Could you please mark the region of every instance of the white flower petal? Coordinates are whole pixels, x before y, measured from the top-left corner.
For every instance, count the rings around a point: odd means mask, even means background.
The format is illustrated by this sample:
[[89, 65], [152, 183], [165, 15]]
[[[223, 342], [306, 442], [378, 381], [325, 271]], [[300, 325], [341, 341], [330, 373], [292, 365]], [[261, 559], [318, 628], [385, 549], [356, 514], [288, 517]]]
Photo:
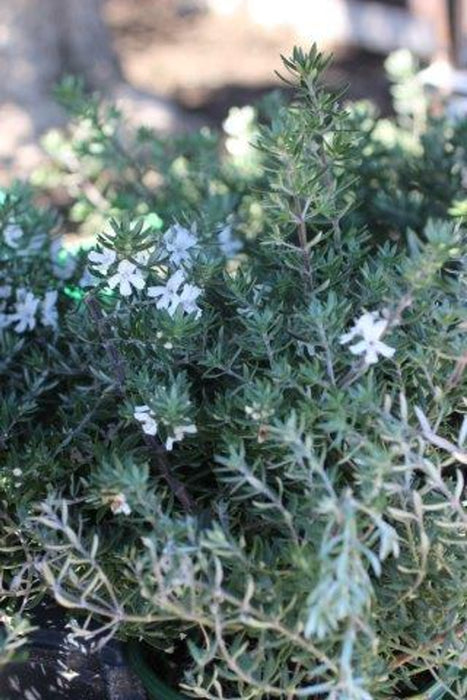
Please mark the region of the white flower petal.
[[120, 281], [120, 277], [117, 273], [110, 277], [107, 283], [110, 288], [113, 289], [118, 285]]
[[136, 413], [146, 413], [150, 411], [150, 407], [146, 405], [138, 405], [140, 406], [135, 406], [134, 410], [134, 414], [136, 417]]
[[378, 361], [378, 355], [376, 349], [372, 346], [367, 346], [365, 357], [365, 361], [368, 365], [377, 363]]
[[374, 344], [376, 352], [382, 355], [387, 358], [392, 358], [395, 352], [395, 348], [393, 348], [381, 341], [376, 341]]
[[120, 283], [119, 290], [121, 295], [126, 297], [131, 295], [132, 293], [132, 289], [129, 280], [120, 278]]
[[154, 418], [148, 416], [142, 425], [143, 431], [146, 434], [153, 436], [157, 434], [158, 426], [158, 425]]
[[365, 353], [367, 349], [367, 345], [366, 341], [362, 340], [357, 343], [349, 347], [350, 352], [355, 355], [359, 355]]
[[24, 233], [19, 225], [12, 223], [8, 223], [3, 232], [3, 236], [6, 244], [10, 247], [16, 249], [20, 246], [20, 239], [23, 237]]
[[147, 295], [152, 298], [155, 298], [164, 294], [166, 289], [164, 286], [158, 285], [154, 286], [148, 287], [147, 291]]
[[142, 290], [145, 286], [145, 281], [143, 277], [139, 274], [134, 274], [131, 279], [131, 284], [136, 288], [140, 290]]

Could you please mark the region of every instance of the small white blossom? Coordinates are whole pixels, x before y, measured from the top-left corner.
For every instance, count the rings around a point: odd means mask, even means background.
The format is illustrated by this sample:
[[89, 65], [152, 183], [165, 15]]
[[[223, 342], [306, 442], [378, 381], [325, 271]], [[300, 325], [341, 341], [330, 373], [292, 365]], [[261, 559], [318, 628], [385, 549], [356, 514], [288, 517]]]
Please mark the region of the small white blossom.
[[90, 268], [86, 267], [83, 272], [83, 274], [80, 279], [78, 283], [80, 287], [84, 288], [93, 287], [99, 284], [100, 279], [91, 273]]
[[151, 251], [150, 249], [146, 249], [136, 253], [136, 254], [132, 256], [136, 262], [140, 265], [145, 266], [147, 265], [151, 256]]
[[357, 320], [351, 330], [340, 337], [340, 344], [346, 344], [352, 341], [357, 335], [363, 339], [349, 347], [350, 352], [355, 355], [363, 355], [367, 365], [374, 364], [378, 361], [378, 354], [390, 359], [394, 355], [395, 349], [382, 342], [381, 338], [387, 328], [387, 321], [381, 318], [378, 312], [366, 312]]
[[258, 402], [254, 402], [252, 406], [246, 405], [244, 409], [246, 415], [256, 421], [265, 421], [269, 418], [274, 414], [273, 410], [262, 406]]
[[20, 239], [23, 237], [24, 233], [21, 227], [13, 223], [8, 223], [3, 232], [3, 236], [6, 244], [10, 247], [16, 249], [20, 246]]
[[50, 326], [55, 329], [57, 328], [58, 316], [56, 305], [58, 294], [56, 290], [46, 292], [44, 299], [41, 303], [41, 323], [45, 326]]
[[33, 295], [32, 292], [28, 292], [23, 288], [17, 290], [17, 300], [15, 306], [15, 311], [10, 317], [11, 323], [16, 324], [14, 330], [18, 333], [22, 333], [28, 330], [33, 330], [36, 324], [36, 314], [40, 301], [40, 300]]
[[119, 493], [112, 497], [110, 504], [110, 508], [113, 514], [118, 515], [116, 514], [131, 515], [131, 508], [128, 503], [126, 497], [124, 493]]
[[232, 228], [230, 225], [226, 225], [219, 233], [218, 236], [219, 246], [223, 254], [226, 258], [230, 258], [235, 257], [236, 254], [242, 250], [243, 246], [242, 242], [232, 234]]
[[11, 296], [12, 289], [11, 285], [1, 285], [0, 288], [0, 299], [7, 299]]
[[148, 288], [147, 292], [149, 297], [158, 298], [156, 305], [156, 308], [161, 309], [167, 309], [170, 315], [174, 314], [180, 302], [180, 298], [178, 291], [185, 279], [184, 274], [182, 270], [177, 270], [167, 281], [165, 285], [159, 285]]
[[191, 313], [195, 313], [197, 319], [201, 314], [201, 310], [196, 303], [196, 299], [199, 297], [202, 292], [200, 288], [194, 285], [190, 284], [185, 284], [182, 291], [180, 295], [179, 303], [181, 304], [184, 311], [189, 314]]
[[118, 284], [121, 295], [126, 297], [132, 295], [132, 287], [141, 290], [145, 287], [146, 282], [140, 270], [131, 262], [127, 260], [122, 260], [118, 265], [117, 271], [113, 276], [109, 278], [108, 282], [109, 288], [114, 289]]
[[234, 107], [229, 110], [228, 116], [222, 124], [224, 131], [230, 136], [240, 136], [246, 133], [254, 122], [255, 116], [255, 109], [251, 106], [248, 105], [243, 107]]
[[183, 440], [184, 436], [190, 434], [197, 434], [197, 427], [193, 424], [189, 424], [187, 425], [174, 426], [173, 431], [173, 436], [169, 436], [165, 442], [165, 446], [168, 451], [172, 451], [174, 443]]
[[233, 108], [229, 110], [229, 114], [227, 118], [223, 123], [224, 130], [228, 136], [225, 143], [226, 148], [229, 153], [235, 157], [243, 157], [249, 154], [252, 149], [251, 142], [255, 116], [255, 109], [249, 105], [242, 108]]
[[92, 265], [94, 269], [104, 275], [107, 275], [110, 266], [116, 262], [117, 256], [116, 252], [114, 250], [104, 247], [103, 247], [101, 252], [95, 250], [91, 251], [88, 255], [88, 260]]
[[145, 405], [141, 405], [139, 406], [135, 406], [134, 413], [134, 418], [142, 424], [142, 428], [144, 433], [153, 436], [157, 434], [158, 425], [154, 417], [154, 415], [149, 406]]
[[75, 678], [79, 676], [79, 673], [76, 671], [67, 667], [63, 668], [65, 669], [58, 671], [59, 675], [69, 682], [74, 680]]
[[174, 267], [190, 262], [191, 258], [190, 249], [196, 245], [197, 239], [194, 233], [178, 224], [175, 224], [168, 229], [163, 238], [166, 250], [169, 255], [170, 261]]

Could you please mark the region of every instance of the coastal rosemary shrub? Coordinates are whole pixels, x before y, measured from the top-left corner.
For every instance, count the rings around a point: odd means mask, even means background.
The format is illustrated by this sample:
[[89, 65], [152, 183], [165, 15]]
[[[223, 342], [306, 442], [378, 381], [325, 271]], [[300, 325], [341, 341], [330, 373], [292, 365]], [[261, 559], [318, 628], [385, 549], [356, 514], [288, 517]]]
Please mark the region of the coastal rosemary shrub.
[[7, 654], [21, 642], [29, 609], [45, 592], [70, 611], [70, 634], [104, 640], [113, 635], [143, 639], [180, 663], [180, 689], [198, 698], [319, 698], [361, 700], [408, 697], [429, 688], [427, 697], [465, 697], [467, 524], [464, 477], [467, 461], [465, 230], [466, 124], [428, 115], [416, 130], [412, 119], [381, 122], [364, 103], [347, 108], [319, 82], [328, 61], [313, 48], [284, 60], [285, 76], [295, 93], [289, 105], [274, 97], [256, 120], [255, 112], [233, 112], [226, 127], [232, 143], [225, 155], [219, 137], [209, 132], [163, 140], [144, 130], [133, 139], [120, 131], [118, 116], [68, 83], [61, 90], [78, 120], [67, 150], [66, 188], [74, 171], [75, 204], [68, 220], [90, 224], [107, 215], [92, 246], [61, 237], [61, 218], [38, 207], [33, 190], [17, 185], [1, 196], [0, 363], [1, 380], [0, 441], [2, 594]]

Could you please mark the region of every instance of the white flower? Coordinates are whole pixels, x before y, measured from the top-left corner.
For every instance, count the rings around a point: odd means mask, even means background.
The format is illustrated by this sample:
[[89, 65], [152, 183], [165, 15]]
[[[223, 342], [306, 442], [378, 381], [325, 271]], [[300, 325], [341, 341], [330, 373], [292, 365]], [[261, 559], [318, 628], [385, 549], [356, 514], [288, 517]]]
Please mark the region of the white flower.
[[255, 109], [251, 106], [246, 106], [241, 108], [235, 107], [231, 108], [227, 117], [222, 126], [226, 133], [231, 136], [238, 136], [244, 134], [251, 126], [255, 118]]
[[260, 420], [265, 421], [273, 415], [274, 411], [265, 407], [262, 407], [260, 403], [254, 402], [252, 406], [245, 405], [244, 410], [246, 415], [256, 421]]
[[41, 323], [45, 326], [50, 326], [55, 329], [57, 328], [58, 316], [56, 305], [58, 294], [56, 290], [46, 292], [44, 299], [41, 303]]
[[9, 223], [5, 228], [3, 232], [4, 239], [6, 244], [10, 247], [16, 249], [19, 247], [19, 242], [22, 237], [25, 234], [19, 225], [13, 223]]
[[351, 353], [355, 355], [365, 355], [365, 361], [367, 365], [374, 364], [378, 361], [378, 354], [390, 359], [394, 355], [395, 350], [380, 340], [387, 328], [387, 321], [381, 318], [378, 312], [366, 312], [356, 321], [352, 329], [347, 333], [340, 336], [340, 344], [346, 344], [353, 340], [356, 336], [361, 336], [362, 340], [349, 347]]
[[242, 108], [233, 108], [229, 110], [229, 114], [227, 118], [223, 123], [223, 129], [229, 137], [226, 140], [225, 145], [228, 152], [234, 156], [245, 156], [250, 152], [252, 147], [250, 143], [254, 124], [255, 114], [255, 110], [250, 105]]
[[181, 304], [184, 311], [189, 314], [191, 313], [195, 313], [197, 319], [201, 314], [201, 309], [196, 305], [196, 300], [202, 292], [200, 288], [194, 285], [189, 284], [185, 284], [182, 291], [180, 295], [179, 302]]
[[7, 299], [10, 297], [12, 289], [11, 285], [1, 285], [0, 288], [0, 299]]
[[10, 317], [10, 323], [16, 323], [14, 330], [18, 333], [22, 333], [29, 329], [30, 330], [34, 329], [36, 322], [36, 318], [35, 317], [40, 300], [33, 295], [32, 292], [28, 292], [23, 288], [17, 290], [17, 299], [15, 307], [16, 311]]
[[113, 289], [118, 285], [121, 296], [130, 296], [132, 293], [132, 287], [141, 290], [143, 289], [146, 283], [141, 271], [131, 262], [127, 260], [122, 260], [119, 264], [116, 273], [108, 279], [108, 284], [111, 289]]
[[173, 436], [169, 436], [166, 441], [165, 446], [168, 451], [172, 451], [174, 443], [183, 440], [184, 436], [190, 434], [197, 434], [197, 427], [193, 424], [189, 424], [187, 425], [174, 426], [173, 431]]
[[176, 267], [184, 263], [188, 263], [191, 257], [189, 250], [196, 245], [197, 239], [194, 233], [176, 223], [168, 229], [163, 238], [166, 250], [169, 255], [170, 262]]
[[119, 493], [112, 497], [110, 504], [110, 508], [114, 515], [118, 515], [116, 514], [131, 515], [131, 508], [128, 503], [126, 497], [124, 493]]
[[104, 275], [107, 275], [109, 268], [117, 259], [117, 255], [115, 251], [109, 248], [103, 247], [101, 252], [94, 250], [89, 253], [88, 259], [93, 266], [95, 270], [99, 272]]
[[168, 279], [165, 285], [159, 285], [148, 288], [147, 292], [149, 297], [158, 298], [155, 308], [162, 309], [167, 309], [170, 315], [174, 314], [180, 302], [180, 298], [178, 291], [185, 279], [184, 274], [182, 270], [178, 270]]
[[133, 257], [137, 263], [143, 266], [146, 266], [149, 261], [151, 255], [151, 251], [149, 249], [145, 249], [135, 254]]
[[230, 225], [226, 225], [219, 233], [218, 236], [219, 246], [222, 252], [225, 257], [230, 258], [234, 257], [243, 248], [243, 244], [239, 239], [232, 235], [232, 229]]
[[80, 279], [78, 283], [82, 288], [93, 287], [99, 284], [100, 279], [93, 275], [88, 267], [86, 267], [83, 272], [83, 274]]
[[142, 424], [142, 428], [144, 433], [153, 436], [157, 434], [158, 425], [154, 417], [154, 415], [149, 406], [145, 405], [141, 405], [139, 406], [135, 406], [134, 413], [134, 418]]

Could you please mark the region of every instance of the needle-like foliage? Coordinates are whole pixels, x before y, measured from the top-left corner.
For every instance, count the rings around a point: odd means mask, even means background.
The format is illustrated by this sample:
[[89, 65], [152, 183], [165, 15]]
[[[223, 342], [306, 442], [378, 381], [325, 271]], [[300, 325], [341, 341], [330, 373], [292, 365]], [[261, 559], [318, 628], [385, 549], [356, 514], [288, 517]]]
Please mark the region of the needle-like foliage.
[[319, 81], [328, 61], [314, 48], [284, 60], [284, 77], [295, 92], [291, 103], [265, 105], [258, 129], [246, 120], [253, 146], [231, 147], [231, 155], [222, 155], [218, 137], [208, 133], [165, 141], [145, 131], [136, 143], [118, 133], [116, 116], [66, 86], [61, 91], [80, 120], [81, 140], [70, 140], [68, 162], [76, 172], [84, 223], [108, 216], [91, 250], [72, 250], [56, 238], [61, 221], [34, 206], [31, 193], [17, 186], [3, 195], [0, 213], [0, 364], [2, 395], [0, 414], [0, 484], [2, 496], [1, 593], [6, 611], [30, 606], [45, 591], [70, 611], [72, 631], [104, 640], [114, 634], [140, 638], [181, 659], [180, 684], [185, 693], [201, 698], [328, 698], [332, 700], [376, 700], [408, 696], [435, 682], [433, 693], [448, 686], [454, 697], [465, 697], [467, 522], [464, 475], [467, 465], [465, 230], [462, 226], [462, 178], [466, 178], [466, 125], [430, 116], [417, 134], [412, 123], [383, 125], [366, 106], [342, 107], [342, 95], [331, 94]]

